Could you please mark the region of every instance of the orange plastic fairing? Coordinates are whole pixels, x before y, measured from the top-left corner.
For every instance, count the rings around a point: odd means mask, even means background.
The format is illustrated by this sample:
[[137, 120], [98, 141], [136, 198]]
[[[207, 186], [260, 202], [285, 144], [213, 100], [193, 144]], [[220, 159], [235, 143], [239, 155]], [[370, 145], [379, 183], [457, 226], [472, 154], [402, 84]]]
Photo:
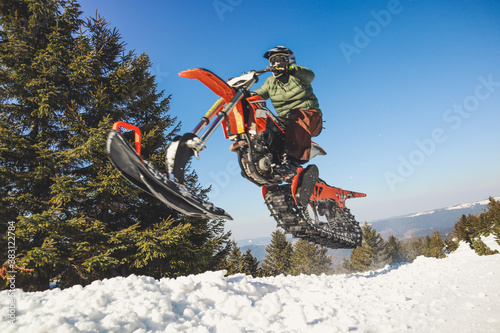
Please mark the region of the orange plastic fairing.
[[[360, 197], [366, 197], [366, 194], [342, 189], [328, 185], [322, 181], [318, 181], [316, 184], [313, 192], [310, 199], [312, 201], [323, 199], [332, 199], [336, 200], [340, 208], [343, 209], [345, 205], [345, 202], [347, 199]], [[306, 169], [300, 168], [297, 168], [297, 173], [292, 180], [291, 185], [291, 192], [296, 204], [297, 202], [295, 196], [297, 191], [299, 175]]]
[[300, 176], [300, 174], [306, 169], [298, 167], [300, 168], [297, 168], [297, 173], [293, 178], [291, 183], [291, 187], [292, 197], [293, 197], [296, 204], [298, 204], [295, 196], [297, 191], [298, 184], [298, 180]]
[[200, 68], [195, 68], [180, 72], [179, 76], [192, 79], [196, 79], [204, 84], [216, 94], [224, 99], [226, 103], [229, 103], [235, 95], [236, 91], [232, 88], [227, 85], [227, 83], [215, 74], [208, 70]]
[[318, 182], [315, 187], [313, 194], [311, 196], [311, 201], [322, 199], [335, 199], [339, 205], [340, 209], [344, 209], [345, 202], [347, 199], [361, 197], [366, 197], [366, 194], [345, 190], [338, 188], [330, 186], [323, 182]]
[[233, 109], [232, 111], [228, 113], [227, 117], [222, 123], [224, 132], [226, 139], [230, 135], [234, 135], [244, 133], [246, 128], [244, 118], [244, 114], [241, 103], [238, 103]]

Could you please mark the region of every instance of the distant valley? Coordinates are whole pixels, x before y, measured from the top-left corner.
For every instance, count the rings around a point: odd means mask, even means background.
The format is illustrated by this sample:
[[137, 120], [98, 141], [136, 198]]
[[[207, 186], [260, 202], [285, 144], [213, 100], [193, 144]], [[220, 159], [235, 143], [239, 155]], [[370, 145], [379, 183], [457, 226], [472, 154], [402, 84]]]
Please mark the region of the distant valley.
[[[437, 229], [442, 236], [448, 235], [451, 233], [455, 224], [459, 220], [462, 215], [475, 214], [481, 213], [488, 208], [489, 199], [471, 203], [461, 204], [449, 207], [437, 209], [430, 211], [416, 213], [408, 215], [384, 219], [370, 222], [371, 224], [385, 239], [392, 235], [400, 239], [407, 239], [409, 238], [430, 235]], [[495, 199], [500, 200], [500, 197]]]
[[[436, 229], [443, 236], [450, 235], [455, 224], [462, 215], [475, 214], [481, 213], [488, 208], [489, 199], [480, 201], [456, 205], [454, 206], [443, 208], [401, 216], [388, 218], [369, 222], [375, 230], [381, 234], [386, 240], [391, 234], [402, 240], [421, 236], [432, 235]], [[252, 239], [248, 239], [238, 240], [237, 243], [243, 253], [250, 249], [253, 256], [262, 262], [266, 254], [265, 248], [271, 243], [271, 236]], [[330, 250], [329, 253], [335, 256], [334, 264], [339, 265], [345, 257], [350, 255], [351, 250]], [[288, 236], [290, 241], [296, 240]], [[500, 200], [498, 196], [495, 200]]]

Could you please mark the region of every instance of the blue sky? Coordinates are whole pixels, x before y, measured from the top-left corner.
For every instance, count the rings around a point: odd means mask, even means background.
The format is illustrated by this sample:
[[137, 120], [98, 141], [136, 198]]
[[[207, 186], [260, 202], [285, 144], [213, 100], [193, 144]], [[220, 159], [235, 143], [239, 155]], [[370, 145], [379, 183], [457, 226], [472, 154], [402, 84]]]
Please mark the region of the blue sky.
[[[500, 196], [500, 2], [494, 1], [298, 1], [225, 0], [181, 1], [81, 0], [83, 16], [93, 16], [97, 11], [119, 30], [128, 48], [150, 55], [159, 88], [172, 96], [170, 113], [182, 120], [182, 132], [190, 132], [217, 97], [198, 81], [181, 78], [176, 73], [186, 69], [200, 67], [209, 69], [226, 79], [247, 70], [264, 68], [267, 64], [262, 55], [267, 49], [283, 44], [295, 52], [298, 64], [311, 68], [316, 74], [313, 86], [324, 114], [325, 128], [316, 140], [329, 154], [314, 159], [320, 170], [320, 176], [332, 185], [367, 193], [367, 197], [348, 201], [347, 205], [360, 222], [433, 209], [465, 202], [482, 200], [490, 196]], [[240, 177], [235, 154], [228, 150], [230, 142], [223, 139], [222, 130], [218, 130], [210, 139], [199, 161], [193, 162], [203, 185], [214, 184], [211, 201], [227, 210], [235, 219], [225, 225], [237, 240], [269, 235], [276, 227], [264, 203], [258, 187]]]

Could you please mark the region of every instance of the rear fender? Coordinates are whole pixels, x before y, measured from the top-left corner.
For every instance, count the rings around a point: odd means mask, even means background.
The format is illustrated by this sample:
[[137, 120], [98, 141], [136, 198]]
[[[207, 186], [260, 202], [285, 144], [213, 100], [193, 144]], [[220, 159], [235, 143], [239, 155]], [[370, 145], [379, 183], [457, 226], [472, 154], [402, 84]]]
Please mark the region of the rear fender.
[[313, 193], [311, 196], [311, 201], [314, 201], [322, 199], [332, 199], [336, 200], [339, 205], [340, 209], [344, 208], [346, 200], [351, 198], [366, 197], [366, 194], [347, 190], [343, 190], [343, 189], [327, 185], [324, 181], [318, 181], [316, 185]]

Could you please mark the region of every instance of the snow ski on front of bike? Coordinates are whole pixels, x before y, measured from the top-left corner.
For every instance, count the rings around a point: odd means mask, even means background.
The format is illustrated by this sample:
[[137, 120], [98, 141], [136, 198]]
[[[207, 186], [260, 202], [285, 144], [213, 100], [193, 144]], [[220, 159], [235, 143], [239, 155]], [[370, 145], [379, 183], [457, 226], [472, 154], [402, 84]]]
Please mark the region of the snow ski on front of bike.
[[[231, 216], [221, 208], [215, 206], [211, 203], [191, 193], [181, 184], [171, 180], [164, 174], [156, 169], [148, 162], [142, 159], [140, 152], [141, 136], [139, 128], [124, 122], [118, 122], [113, 125], [113, 130], [108, 134], [107, 147], [108, 155], [116, 168], [121, 174], [125, 178], [142, 190], [158, 199], [167, 205], [184, 214], [191, 216], [202, 217], [214, 219], [225, 219], [232, 220]], [[120, 131], [121, 127], [135, 131], [135, 149], [131, 147]]]

